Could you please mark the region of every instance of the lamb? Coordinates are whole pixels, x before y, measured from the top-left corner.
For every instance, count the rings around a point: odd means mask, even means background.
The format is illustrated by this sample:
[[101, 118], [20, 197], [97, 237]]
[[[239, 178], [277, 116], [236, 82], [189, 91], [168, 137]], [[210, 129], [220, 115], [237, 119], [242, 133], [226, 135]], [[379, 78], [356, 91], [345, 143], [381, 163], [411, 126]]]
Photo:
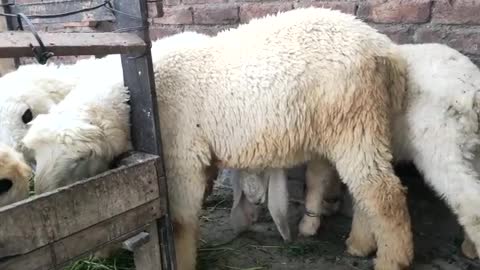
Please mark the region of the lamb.
[[196, 268], [196, 242], [199, 225], [198, 218], [205, 189], [212, 167], [254, 170], [289, 167], [325, 155], [338, 168], [338, 172], [361, 207], [370, 214], [369, 221], [380, 244], [375, 269], [399, 269], [411, 265], [413, 249], [409, 215], [405, 200], [405, 192], [390, 163], [392, 158], [390, 146], [390, 119], [403, 111], [406, 68], [393, 43], [386, 37], [353, 16], [326, 9], [306, 8], [285, 12], [252, 21], [235, 29], [224, 31], [202, 43], [188, 48], [180, 47], [154, 62], [155, 78], [166, 171], [169, 184], [170, 213], [173, 219], [178, 269], [189, 270]]
[[[269, 198], [269, 209], [274, 221], [285, 242], [291, 241], [290, 230], [288, 223], [288, 200], [287, 179], [286, 173], [282, 169], [277, 169], [272, 172], [260, 172], [241, 170], [231, 170], [232, 187], [234, 195], [234, 200], [231, 212], [231, 222], [235, 232], [240, 232], [245, 230], [257, 220], [258, 212], [258, 205], [265, 202], [265, 198], [269, 183], [279, 185], [276, 192], [269, 189], [268, 194], [274, 198]], [[324, 181], [338, 181], [329, 174], [337, 172], [328, 167], [324, 168], [322, 163], [311, 161], [307, 163], [306, 180], [306, 195], [310, 197], [304, 201], [308, 203], [305, 207], [305, 214], [300, 223], [299, 230], [299, 235], [308, 236], [314, 234], [320, 225], [320, 219], [321, 215], [327, 216], [337, 212], [340, 208], [340, 204], [341, 186], [336, 183], [330, 183]], [[269, 179], [273, 173], [278, 176], [277, 179]], [[322, 198], [322, 201], [317, 201], [317, 198]], [[322, 193], [320, 197], [318, 195], [319, 191]], [[273, 205], [276, 209], [270, 209]]]
[[[91, 58], [80, 60], [71, 65], [56, 65], [52, 64], [44, 65], [34, 64], [21, 66], [15, 71], [9, 73], [0, 79], [0, 89], [5, 89], [0, 92], [0, 127], [0, 141], [22, 152], [27, 152], [19, 142], [25, 135], [28, 128], [27, 124], [39, 115], [48, 113], [50, 108], [62, 101], [69, 92], [77, 85], [92, 75], [103, 74], [105, 77], [110, 76], [117, 76], [119, 81], [121, 80], [118, 74], [122, 74], [120, 55], [109, 55], [100, 59]], [[169, 42], [170, 45], [157, 49], [156, 42], [152, 43], [152, 54], [154, 59], [157, 55], [161, 56], [166, 51], [172, 48], [178, 43], [188, 43], [194, 41], [201, 41], [209, 36], [193, 32], [185, 32], [181, 40], [177, 40], [173, 42]], [[29, 161], [32, 161], [29, 153], [23, 153], [28, 157]]]
[[38, 115], [29, 125], [30, 127], [21, 143], [34, 154], [36, 162], [35, 191], [41, 193], [108, 170], [110, 162], [117, 156], [131, 149], [129, 123], [129, 106], [125, 103], [129, 100], [127, 88], [123, 86], [122, 73], [117, 73], [116, 75], [104, 76], [100, 74], [89, 78], [71, 90], [67, 97], [57, 105], [51, 108], [48, 114]]
[[[405, 114], [397, 116], [394, 120], [393, 145], [395, 162], [413, 162], [428, 184], [443, 198], [458, 217], [460, 224], [465, 228], [465, 237], [462, 247], [463, 254], [471, 258], [477, 257], [480, 244], [480, 229], [478, 221], [480, 217], [478, 210], [480, 206], [480, 184], [479, 180], [480, 162], [479, 114], [480, 110], [480, 69], [461, 53], [445, 45], [437, 44], [400, 45], [400, 51], [408, 63], [408, 84], [407, 109]], [[364, 242], [364, 247], [355, 252], [364, 256], [375, 249], [376, 245], [373, 235], [366, 224], [365, 213], [354, 204], [354, 215], [351, 234], [348, 241]], [[335, 185], [341, 185], [337, 175], [332, 174], [330, 180], [321, 188], [328, 189]], [[322, 193], [311, 186], [309, 193], [316, 194], [316, 201], [322, 201]], [[333, 167], [326, 162], [324, 173], [335, 171]], [[318, 227], [310, 232], [315, 232]]]
[[285, 242], [290, 242], [291, 238], [290, 230], [288, 222], [288, 200], [287, 177], [283, 169], [271, 169], [260, 173], [252, 172], [246, 170], [234, 171], [238, 176], [231, 177], [235, 180], [232, 182], [234, 194], [234, 200], [231, 212], [231, 222], [234, 228], [237, 233], [245, 230], [257, 220], [258, 216], [258, 205], [265, 202], [268, 195], [268, 208], [273, 219], [281, 235]]
[[[24, 139], [19, 142], [27, 152], [35, 152], [35, 159], [38, 167], [35, 184], [35, 192], [44, 192], [102, 172], [108, 169], [108, 165], [114, 157], [130, 148], [131, 143], [127, 135], [129, 126], [129, 119], [126, 115], [129, 111], [128, 104], [125, 104], [125, 90], [122, 86], [123, 80], [119, 55], [110, 55], [105, 58], [94, 60], [97, 64], [95, 69], [90, 63], [80, 63], [86, 67], [90, 66], [90, 71], [82, 73], [89, 76], [89, 80], [78, 80], [66, 87], [61, 87], [61, 81], [56, 81], [56, 87], [62, 89], [68, 89], [68, 96], [56, 106], [52, 105], [48, 114], [41, 114], [26, 125], [29, 129]], [[162, 39], [161, 43], [154, 41], [152, 45], [153, 58], [160, 56], [180, 45], [187, 47], [194, 42], [200, 42], [207, 39], [207, 35], [191, 32], [186, 32], [180, 36]], [[64, 71], [68, 77], [79, 76], [70, 73], [80, 70], [78, 66]], [[102, 69], [109, 67], [109, 72], [105, 74]], [[66, 155], [69, 151], [73, 155]], [[37, 91], [46, 91], [42, 88]]]
[[4, 144], [0, 143], [0, 207], [22, 200], [28, 197], [29, 191], [29, 181], [32, 176], [32, 170], [26, 163], [21, 154], [15, 151], [10, 147]]
[[[19, 142], [25, 135], [28, 129], [28, 124], [39, 115], [47, 113], [51, 107], [57, 104], [79, 83], [92, 74], [103, 73], [106, 69], [113, 73], [121, 73], [120, 57], [116, 54], [99, 59], [92, 58], [80, 60], [76, 63], [72, 65], [42, 65], [34, 64], [21, 66], [15, 71], [11, 72], [0, 78], [0, 122], [2, 129], [0, 129], [0, 141], [9, 146], [23, 153], [25, 150]], [[28, 153], [24, 153], [29, 161], [32, 161]]]

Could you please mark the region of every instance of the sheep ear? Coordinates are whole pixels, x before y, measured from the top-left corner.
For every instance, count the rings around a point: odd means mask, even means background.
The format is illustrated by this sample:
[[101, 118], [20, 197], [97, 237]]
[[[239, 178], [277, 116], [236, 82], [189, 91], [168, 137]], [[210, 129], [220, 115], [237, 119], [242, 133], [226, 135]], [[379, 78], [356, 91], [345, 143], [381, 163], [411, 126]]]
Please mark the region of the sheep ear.
[[281, 169], [272, 169], [267, 173], [266, 177], [268, 177], [268, 208], [271, 215], [281, 235], [285, 242], [291, 242], [291, 236], [290, 229], [288, 221], [288, 201], [287, 178], [285, 172]]
[[248, 201], [241, 187], [240, 178], [238, 177], [238, 173], [236, 170], [232, 173], [235, 175], [231, 178], [234, 196], [234, 202], [231, 211], [230, 217], [231, 223], [235, 233], [239, 233], [248, 229], [250, 226], [256, 219], [258, 215], [258, 208]]

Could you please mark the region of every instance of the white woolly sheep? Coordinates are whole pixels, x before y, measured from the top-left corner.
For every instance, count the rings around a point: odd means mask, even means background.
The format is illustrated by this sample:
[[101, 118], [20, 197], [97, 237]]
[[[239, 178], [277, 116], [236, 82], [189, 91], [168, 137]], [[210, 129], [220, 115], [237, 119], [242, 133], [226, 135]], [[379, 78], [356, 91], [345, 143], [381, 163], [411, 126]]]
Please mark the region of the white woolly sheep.
[[[121, 73], [120, 57], [116, 54], [99, 59], [92, 58], [80, 60], [76, 63], [72, 65], [44, 65], [34, 64], [21, 66], [15, 71], [11, 72], [0, 78], [0, 124], [2, 128], [0, 131], [0, 141], [22, 152], [21, 145], [18, 144], [25, 135], [28, 129], [27, 124], [40, 114], [47, 113], [51, 107], [59, 102], [79, 83], [87, 78], [92, 74], [105, 73], [107, 77], [111, 73]], [[108, 70], [107, 74], [104, 70]]]
[[394, 114], [401, 112], [405, 87], [405, 64], [389, 39], [353, 16], [326, 9], [309, 8], [290, 11], [252, 21], [235, 29], [222, 32], [202, 43], [188, 48], [180, 47], [154, 62], [155, 75], [166, 170], [168, 180], [170, 206], [174, 227], [178, 270], [193, 270], [196, 264], [196, 242], [199, 226], [198, 219], [210, 167], [245, 169], [287, 168], [319, 156], [326, 156], [334, 163], [356, 200], [369, 213], [371, 225], [380, 244], [375, 269], [399, 269], [411, 264], [413, 252], [410, 218], [406, 205], [405, 192], [391, 165], [390, 132], [390, 121]]
[[[77, 85], [91, 76], [103, 73], [105, 77], [110, 76], [117, 76], [120, 83], [121, 77], [117, 74], [122, 74], [121, 64], [119, 55], [110, 55], [100, 59], [92, 58], [80, 60], [73, 64], [69, 65], [57, 65], [51, 64], [45, 65], [33, 64], [20, 66], [17, 70], [9, 73], [0, 79], [0, 124], [0, 141], [17, 149], [19, 141], [25, 136], [27, 130], [27, 124], [40, 114], [48, 113], [49, 109], [54, 105], [63, 100], [68, 93]], [[200, 41], [209, 36], [192, 32], [185, 32], [181, 39], [166, 43], [158, 50], [155, 42], [152, 43], [152, 57], [160, 56], [167, 51], [172, 49], [178, 43], [190, 44], [191, 42]], [[23, 152], [26, 149], [18, 149]]]
[[[394, 120], [393, 145], [395, 162], [412, 161], [423, 176], [425, 180], [447, 203], [456, 215], [466, 232], [462, 250], [465, 255], [471, 258], [477, 257], [480, 246], [480, 215], [478, 211], [480, 204], [480, 155], [479, 119], [480, 109], [480, 69], [465, 56], [448, 46], [439, 44], [400, 45], [400, 51], [408, 63], [408, 85], [407, 108], [405, 114], [397, 116]], [[351, 234], [348, 241], [363, 242], [354, 253], [365, 255], [375, 249], [376, 244], [365, 218], [363, 211], [354, 205], [354, 215]], [[334, 174], [322, 189], [328, 189], [341, 183]], [[315, 201], [321, 200], [322, 194], [316, 187], [311, 187], [310, 192], [317, 195]], [[331, 165], [325, 162], [324, 173], [336, 171]], [[318, 227], [310, 232], [315, 232]]]
[[253, 172], [246, 170], [236, 170], [232, 173], [239, 175], [232, 177], [232, 182], [234, 198], [231, 214], [231, 222], [235, 231], [237, 233], [245, 230], [257, 220], [259, 210], [258, 205], [265, 203], [268, 196], [268, 209], [281, 235], [285, 242], [289, 242], [291, 238], [290, 230], [288, 220], [288, 200], [287, 177], [283, 169], [270, 169], [259, 173]]
[[4, 144], [0, 143], [0, 207], [6, 205], [22, 200], [28, 197], [29, 191], [29, 181], [32, 176], [32, 170], [25, 162], [22, 155], [14, 150], [10, 147]]
[[21, 143], [34, 154], [36, 162], [35, 191], [39, 193], [54, 189], [58, 187], [72, 183], [77, 180], [95, 175], [108, 169], [110, 163], [116, 156], [129, 150], [131, 146], [130, 141], [129, 118], [128, 93], [127, 88], [123, 86], [122, 73], [106, 76], [100, 74], [91, 76], [72, 90], [63, 101], [51, 108], [48, 114], [39, 115], [29, 124], [30, 128]]
[[[34, 119], [30, 124], [26, 125], [32, 129], [20, 144], [25, 146], [25, 150], [35, 150], [36, 161], [39, 166], [35, 180], [36, 192], [44, 192], [86, 177], [92, 176], [108, 169], [107, 164], [116, 156], [126, 149], [124, 145], [130, 145], [129, 137], [124, 134], [129, 133], [129, 124], [128, 119], [125, 115], [128, 106], [124, 101], [125, 89], [120, 86], [123, 82], [121, 62], [119, 55], [110, 55], [105, 58], [82, 60], [71, 66], [64, 66], [62, 72], [68, 73], [84, 71], [80, 73], [88, 78], [81, 79], [70, 80], [67, 88], [59, 78], [47, 85], [53, 89], [63, 89], [71, 93], [57, 106], [50, 105], [51, 109], [48, 114], [38, 116], [41, 120]], [[152, 50], [153, 60], [180, 45], [187, 48], [192, 42], [200, 42], [209, 36], [193, 32], [186, 32], [180, 36], [166, 38], [162, 40], [161, 46], [157, 46], [158, 41], [152, 42]], [[31, 93], [39, 92], [43, 93], [50, 91], [41, 85], [28, 93], [37, 102], [45, 102], [46, 98]], [[49, 81], [44, 77], [39, 77], [39, 81], [45, 82]], [[93, 152], [91, 156], [85, 156], [88, 150]], [[76, 165], [72, 164], [79, 159], [83, 161]], [[94, 130], [103, 134], [93, 134]], [[93, 136], [104, 136], [99, 139]], [[115, 138], [114, 142], [108, 139]]]

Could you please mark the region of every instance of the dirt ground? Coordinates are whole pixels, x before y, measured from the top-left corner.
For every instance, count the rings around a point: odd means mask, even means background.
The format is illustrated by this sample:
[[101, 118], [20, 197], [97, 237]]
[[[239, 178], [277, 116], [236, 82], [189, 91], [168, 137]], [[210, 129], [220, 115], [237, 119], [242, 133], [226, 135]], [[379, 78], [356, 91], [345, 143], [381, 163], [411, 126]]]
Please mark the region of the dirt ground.
[[[324, 269], [341, 270], [352, 269], [361, 270], [372, 269], [372, 258], [356, 258], [346, 254], [344, 242], [350, 229], [351, 218], [340, 214], [323, 219], [321, 227], [317, 235], [311, 238], [296, 238], [289, 245], [284, 244], [276, 228], [265, 207], [258, 222], [247, 232], [235, 236], [229, 222], [229, 213], [232, 202], [232, 193], [230, 188], [217, 181], [213, 194], [207, 199], [203, 217], [201, 244], [199, 255], [200, 265], [199, 269], [206, 270], [222, 270], [237, 269], [248, 270], [273, 269], [277, 270], [304, 269]], [[413, 222], [413, 226], [415, 246], [415, 259], [413, 269], [418, 270], [441, 270], [480, 269], [480, 262], [467, 259], [461, 255], [460, 246], [462, 239], [462, 232], [454, 217], [442, 201], [437, 198], [424, 184], [422, 180], [415, 171], [408, 167], [398, 169], [398, 174], [409, 188], [409, 207]], [[289, 183], [291, 195], [290, 209], [292, 234], [297, 236], [297, 225], [302, 214], [303, 181], [290, 179]]]

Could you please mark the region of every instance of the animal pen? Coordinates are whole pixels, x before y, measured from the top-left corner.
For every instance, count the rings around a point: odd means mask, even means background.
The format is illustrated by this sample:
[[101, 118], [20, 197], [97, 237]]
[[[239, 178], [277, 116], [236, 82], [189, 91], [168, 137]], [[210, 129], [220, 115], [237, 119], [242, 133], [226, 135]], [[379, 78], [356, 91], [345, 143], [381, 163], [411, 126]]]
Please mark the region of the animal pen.
[[[123, 243], [123, 248], [133, 251], [136, 268], [140, 270], [161, 269], [175, 269], [175, 259], [172, 228], [169, 218], [167, 189], [162, 158], [162, 152], [152, 65], [146, 0], [95, 0], [88, 8], [83, 1], [41, 2], [25, 5], [16, 5], [14, 1], [2, 1], [9, 31], [0, 33], [0, 58], [18, 58], [34, 56], [40, 64], [45, 64], [50, 56], [121, 54], [125, 85], [129, 87], [130, 94], [132, 143], [135, 150], [120, 161], [121, 166], [86, 180], [0, 208], [0, 270], [58, 269], [70, 262], [113, 243]], [[44, 19], [59, 23], [81, 18], [87, 11], [96, 16], [104, 16], [115, 23], [116, 31], [105, 33], [36, 33], [30, 19]], [[57, 14], [42, 15], [40, 11], [47, 10]]]

